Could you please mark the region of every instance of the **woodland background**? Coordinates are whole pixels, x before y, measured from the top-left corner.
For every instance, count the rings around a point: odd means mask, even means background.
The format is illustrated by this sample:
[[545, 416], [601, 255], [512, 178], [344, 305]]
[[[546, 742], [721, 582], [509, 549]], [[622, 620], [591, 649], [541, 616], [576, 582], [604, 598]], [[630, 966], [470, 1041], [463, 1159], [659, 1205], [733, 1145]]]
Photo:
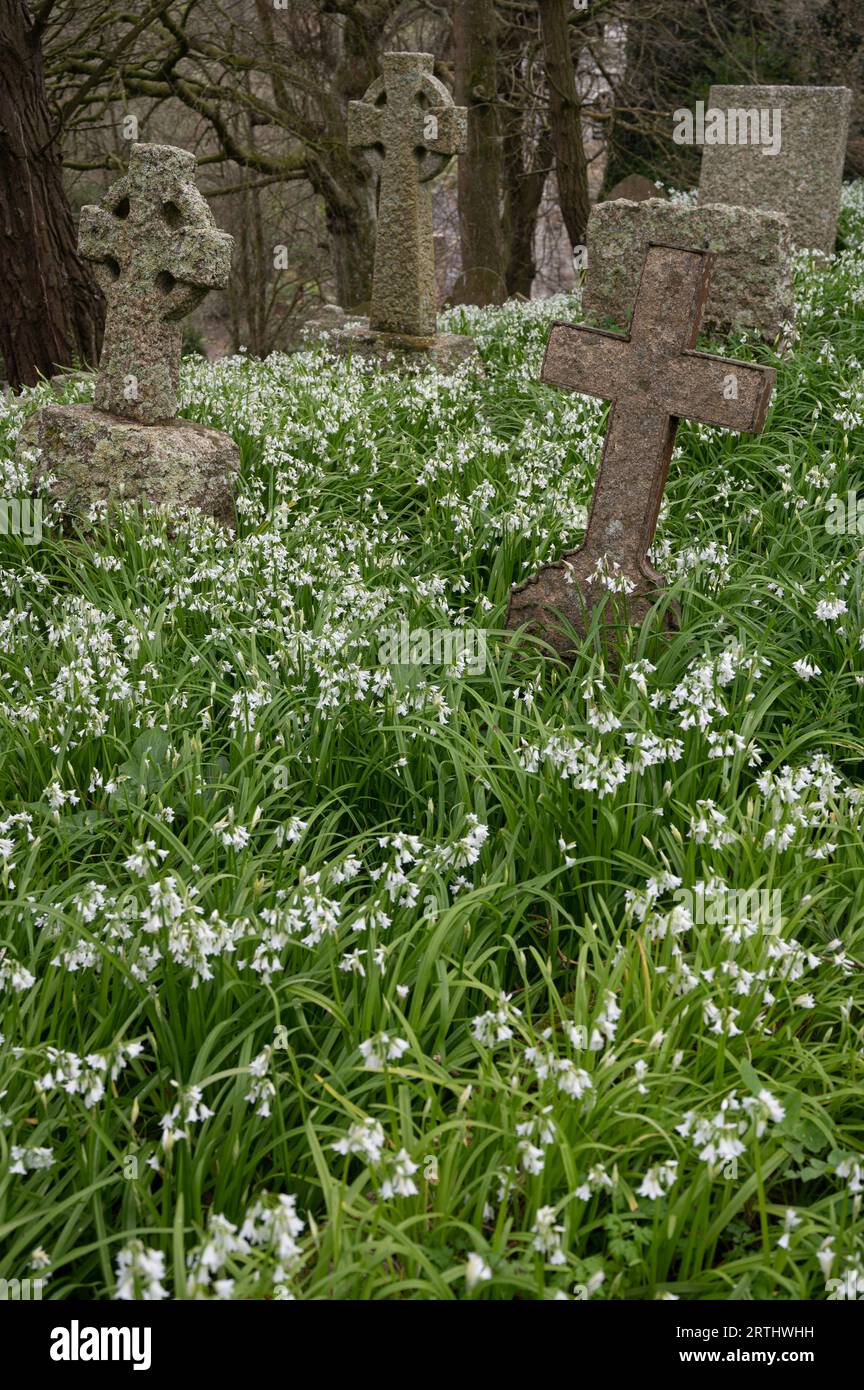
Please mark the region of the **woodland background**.
[[696, 185], [701, 151], [671, 143], [672, 111], [706, 98], [712, 82], [846, 84], [855, 92], [846, 176], [864, 174], [861, 0], [594, 0], [581, 10], [570, 0], [202, 0], [142, 0], [133, 8], [100, 0], [0, 0], [0, 370], [13, 388], [98, 355], [105, 307], [89, 266], [76, 255], [77, 212], [98, 198], [126, 166], [131, 140], [176, 143], [197, 153], [200, 184], [220, 225], [236, 237], [233, 279], [225, 295], [212, 295], [186, 333], [186, 348], [211, 353], [244, 348], [256, 356], [294, 345], [299, 323], [325, 301], [361, 311], [369, 299], [376, 219], [376, 187], [366, 160], [346, 148], [346, 108], [376, 77], [381, 53], [389, 49], [427, 50], [436, 54], [436, 73], [469, 111], [469, 148], [435, 187], [436, 247], [441, 302], [485, 304], [548, 294], [573, 284], [573, 248], [584, 244], [590, 204], [634, 171], [679, 189]]

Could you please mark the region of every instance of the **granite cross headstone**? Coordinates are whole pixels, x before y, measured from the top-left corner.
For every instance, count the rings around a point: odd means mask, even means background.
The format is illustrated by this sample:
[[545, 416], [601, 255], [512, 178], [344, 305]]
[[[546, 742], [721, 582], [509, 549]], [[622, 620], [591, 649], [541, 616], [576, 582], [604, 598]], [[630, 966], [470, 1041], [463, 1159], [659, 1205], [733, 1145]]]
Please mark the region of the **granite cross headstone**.
[[362, 101], [349, 103], [348, 144], [371, 152], [382, 164], [370, 321], [371, 330], [414, 337], [431, 337], [436, 328], [436, 295], [432, 217], [429, 182], [443, 171], [452, 156], [466, 147], [466, 110], [455, 106], [446, 88], [433, 75], [433, 54], [400, 52], [383, 54], [383, 75], [369, 86]]
[[592, 609], [607, 599], [601, 620], [608, 629], [617, 622], [612, 591], [621, 595], [630, 622], [643, 620], [665, 582], [647, 558], [655, 530], [680, 416], [726, 429], [758, 433], [763, 428], [776, 374], [773, 369], [693, 351], [708, 286], [711, 254], [653, 244], [648, 248], [628, 336], [562, 323], [552, 324], [540, 379], [544, 382], [613, 401], [585, 539], [580, 547], [544, 568], [513, 591], [506, 625], [539, 631], [563, 656], [573, 659], [573, 643], [556, 615], [560, 614], [582, 635]]
[[105, 333], [95, 394], [95, 407], [147, 424], [176, 417], [181, 343], [179, 320], [191, 311], [211, 289], [227, 285], [233, 239], [216, 228], [210, 209], [195, 185], [195, 155], [171, 146], [137, 144], [132, 147], [127, 174], [113, 186], [102, 205], [83, 207], [79, 227], [79, 250], [84, 258], [94, 262], [108, 305]]
[[82, 209], [79, 233], [80, 254], [94, 262], [109, 305], [94, 404], [51, 401], [30, 415], [19, 436], [17, 455], [37, 483], [44, 480], [51, 494], [70, 508], [88, 513], [94, 504], [148, 503], [173, 519], [196, 509], [231, 527], [235, 524], [234, 490], [240, 467], [240, 453], [233, 439], [222, 431], [176, 417], [181, 344], [180, 320], [212, 289], [227, 284], [234, 239], [217, 229], [210, 210], [195, 186], [195, 157], [176, 147], [134, 144], [127, 174], [110, 189], [100, 205]]

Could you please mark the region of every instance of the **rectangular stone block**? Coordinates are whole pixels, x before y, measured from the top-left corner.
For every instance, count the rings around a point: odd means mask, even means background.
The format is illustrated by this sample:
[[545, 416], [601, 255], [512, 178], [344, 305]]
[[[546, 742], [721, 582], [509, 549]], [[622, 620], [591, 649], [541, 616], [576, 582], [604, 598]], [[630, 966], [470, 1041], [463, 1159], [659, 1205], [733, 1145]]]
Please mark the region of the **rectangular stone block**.
[[674, 206], [662, 198], [639, 201], [619, 200], [596, 205], [591, 212], [587, 234], [588, 265], [583, 304], [586, 321], [600, 323], [609, 318], [626, 331], [629, 323], [649, 242], [689, 249], [714, 252], [716, 257], [703, 319], [706, 330], [723, 333], [734, 327], [756, 331], [765, 341], [774, 342], [785, 324], [794, 320], [790, 230], [787, 219], [780, 214], [724, 205]]
[[[848, 87], [789, 86], [717, 86], [710, 89], [705, 121], [706, 132], [699, 189], [699, 202], [730, 204], [784, 213], [788, 216], [794, 246], [834, 253], [851, 98]], [[759, 143], [708, 143], [709, 126], [728, 132], [745, 130], [744, 113], [754, 111], [779, 113], [779, 148], [772, 154], [769, 146]], [[725, 122], [709, 122], [711, 110], [727, 112]], [[730, 112], [738, 113], [733, 123], [729, 121]], [[771, 129], [776, 125], [776, 115], [770, 119]]]

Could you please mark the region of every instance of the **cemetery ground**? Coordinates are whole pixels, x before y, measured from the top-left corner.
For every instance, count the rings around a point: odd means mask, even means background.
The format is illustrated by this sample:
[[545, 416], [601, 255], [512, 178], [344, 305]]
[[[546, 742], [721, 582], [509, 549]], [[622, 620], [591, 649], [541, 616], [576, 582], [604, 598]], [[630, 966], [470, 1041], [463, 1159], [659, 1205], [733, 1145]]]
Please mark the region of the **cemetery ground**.
[[[442, 326], [476, 335], [485, 371], [397, 376], [322, 353], [183, 363], [182, 415], [233, 434], [243, 458], [237, 539], [210, 522], [129, 517], [63, 524], [45, 501], [40, 534], [0, 536], [3, 589], [0, 994], [0, 1277], [44, 1279], [44, 1298], [689, 1299], [854, 1297], [864, 1275], [860, 1106], [864, 943], [861, 537], [855, 504], [864, 431], [864, 183], [846, 189], [838, 258], [798, 257], [796, 337], [786, 354], [739, 338], [704, 346], [779, 370], [765, 434], [747, 437], [681, 421], [653, 555], [683, 613], [682, 630], [664, 639], [635, 629], [612, 667], [588, 636], [572, 669], [503, 635], [509, 588], [582, 538], [608, 407], [537, 381], [550, 321], [580, 316], [575, 298], [449, 313]], [[27, 491], [11, 459], [22, 420], [41, 403], [92, 399], [93, 377], [75, 374], [5, 401], [0, 433], [6, 495]], [[453, 663], [411, 664], [399, 641], [461, 628], [475, 636]]]

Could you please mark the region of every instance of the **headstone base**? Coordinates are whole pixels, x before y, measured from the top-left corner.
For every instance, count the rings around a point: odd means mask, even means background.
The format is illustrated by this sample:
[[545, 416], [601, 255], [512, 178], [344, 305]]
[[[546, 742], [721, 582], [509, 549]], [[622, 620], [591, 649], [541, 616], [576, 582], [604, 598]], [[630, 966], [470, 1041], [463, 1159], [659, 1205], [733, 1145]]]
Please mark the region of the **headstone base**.
[[34, 474], [34, 482], [48, 475], [54, 478], [49, 494], [74, 510], [82, 510], [97, 502], [117, 503], [145, 499], [151, 506], [168, 509], [174, 516], [197, 510], [232, 528], [235, 524], [234, 491], [240, 465], [239, 451], [233, 440], [222, 432], [180, 418], [147, 426], [85, 405], [55, 404], [42, 407], [27, 421], [19, 437], [18, 453], [36, 448], [42, 452]]
[[[576, 653], [565, 623], [583, 640], [594, 620], [596, 610], [601, 607], [600, 623], [608, 658], [614, 664], [626, 626], [637, 628], [645, 626], [653, 607], [666, 587], [662, 576], [648, 566], [629, 578], [632, 585], [630, 593], [611, 592], [597, 575], [597, 559], [579, 548], [565, 553], [560, 560], [547, 564], [512, 590], [505, 626], [512, 631], [523, 627], [555, 649], [562, 658], [572, 664]], [[680, 630], [681, 616], [679, 605], [672, 601], [662, 610], [662, 622], [658, 620], [658, 633], [668, 635]]]
[[358, 356], [375, 359], [385, 369], [400, 371], [410, 367], [426, 367], [446, 373], [454, 370], [464, 362], [480, 358], [474, 338], [463, 334], [436, 334], [427, 338], [381, 332], [370, 328], [368, 317], [345, 317], [335, 325], [329, 321], [308, 323], [305, 332], [306, 341], [320, 344], [342, 356]]

